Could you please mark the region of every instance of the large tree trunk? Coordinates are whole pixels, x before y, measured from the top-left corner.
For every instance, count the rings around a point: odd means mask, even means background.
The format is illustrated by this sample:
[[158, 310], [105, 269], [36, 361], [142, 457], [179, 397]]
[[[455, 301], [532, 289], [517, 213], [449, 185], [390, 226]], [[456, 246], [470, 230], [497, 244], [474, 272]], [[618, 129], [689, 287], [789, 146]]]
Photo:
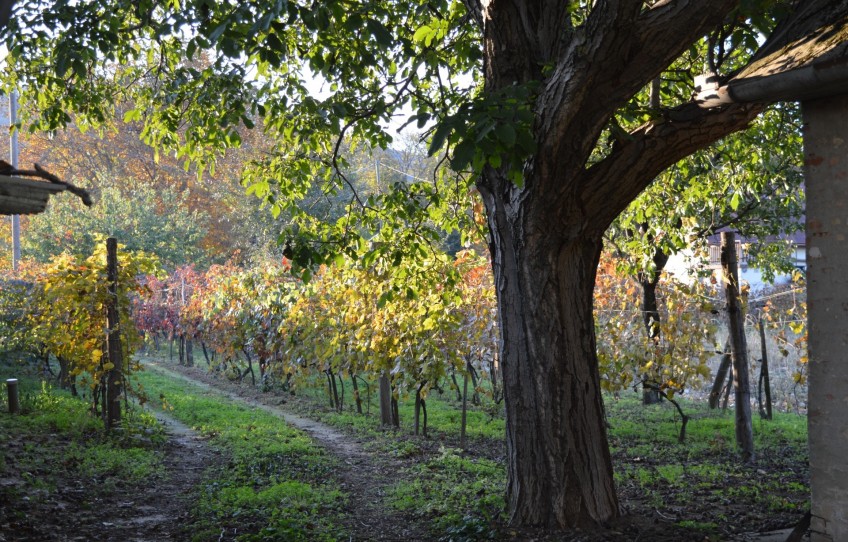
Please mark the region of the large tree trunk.
[[[507, 423], [509, 513], [513, 524], [571, 527], [603, 522], [619, 514], [608, 447], [595, 344], [592, 298], [596, 268], [602, 246], [602, 234], [615, 217], [666, 167], [727, 134], [745, 127], [760, 109], [756, 106], [733, 105], [705, 112], [693, 102], [665, 112], [657, 122], [649, 122], [617, 140], [598, 156], [599, 141], [614, 112], [654, 78], [699, 37], [720, 22], [739, 0], [715, 0], [707, 10], [700, 1], [661, 2], [652, 7], [637, 1], [596, 2], [582, 28], [573, 27], [571, 3], [559, 1], [464, 0], [483, 35], [485, 102], [477, 114], [510, 119], [492, 130], [506, 150], [499, 158], [485, 166], [477, 184], [487, 209], [502, 334], [501, 352]], [[534, 119], [529, 127], [512, 116], [524, 93], [530, 97], [527, 106]], [[472, 120], [468, 129], [477, 131], [483, 155], [497, 154], [487, 132]], [[525, 142], [531, 130], [535, 149], [526, 157], [508, 139]], [[521, 187], [508, 180], [520, 175]]]
[[537, 222], [532, 213], [513, 208], [508, 213], [489, 197], [493, 262], [503, 334], [503, 361], [508, 463], [508, 501], [512, 521], [521, 524], [556, 526], [576, 526], [605, 521], [618, 515], [618, 501], [612, 478], [612, 464], [608, 446], [596, 351], [592, 305], [596, 269], [602, 247], [600, 235], [569, 238], [555, 235], [552, 225]]
[[727, 303], [728, 322], [735, 395], [735, 425], [736, 442], [744, 462], [753, 462], [755, 458], [750, 401], [749, 368], [743, 309], [740, 295], [735, 234], [731, 232], [721, 232], [721, 263]]

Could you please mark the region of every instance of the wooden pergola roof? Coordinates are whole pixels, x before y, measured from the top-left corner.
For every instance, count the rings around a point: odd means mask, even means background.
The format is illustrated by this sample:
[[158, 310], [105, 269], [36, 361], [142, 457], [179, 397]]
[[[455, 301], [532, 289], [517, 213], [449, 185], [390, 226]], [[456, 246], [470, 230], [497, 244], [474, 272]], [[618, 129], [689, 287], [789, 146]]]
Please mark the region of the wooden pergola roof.
[[729, 103], [790, 101], [805, 101], [848, 93], [848, 0], [807, 0], [798, 10], [798, 16], [791, 19], [791, 23], [778, 27], [750, 64], [722, 84], [708, 79], [701, 83], [695, 98], [702, 107], [714, 107]]
[[67, 190], [67, 186], [50, 182], [0, 175], [0, 215], [16, 215], [35, 214], [43, 212], [51, 195]]

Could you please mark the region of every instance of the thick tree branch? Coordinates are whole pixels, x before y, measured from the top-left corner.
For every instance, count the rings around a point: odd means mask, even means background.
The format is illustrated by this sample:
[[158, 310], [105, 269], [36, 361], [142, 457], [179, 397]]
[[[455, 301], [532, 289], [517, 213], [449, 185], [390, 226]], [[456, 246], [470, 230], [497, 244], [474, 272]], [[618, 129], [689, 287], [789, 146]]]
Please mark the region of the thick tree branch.
[[12, 10], [15, 0], [0, 0], [0, 29], [3, 29], [8, 23], [10, 19]]
[[729, 134], [745, 128], [765, 107], [760, 104], [734, 104], [720, 109], [702, 110], [693, 102], [669, 111], [664, 122], [647, 124], [632, 132], [629, 140], [614, 148], [610, 156], [586, 170], [582, 185], [582, 200], [588, 215], [595, 216], [594, 223], [604, 229], [660, 173], [679, 160]]
[[[585, 163], [593, 148], [593, 137], [580, 138], [583, 144], [572, 149], [574, 138], [565, 137], [567, 133], [600, 134], [609, 119], [609, 112], [623, 105], [693, 43], [721, 21], [737, 4], [739, 0], [713, 0], [706, 5], [702, 0], [659, 2], [649, 9], [639, 12], [642, 2], [608, 1], [597, 3], [585, 26], [585, 43], [572, 42], [572, 47], [559, 59], [538, 102], [544, 109], [541, 131], [544, 139], [563, 143], [550, 151], [558, 163], [551, 166], [557, 170], [569, 163]], [[605, 62], [592, 62], [597, 58], [603, 58]]]
[[483, 10], [482, 1], [480, 0], [462, 0], [471, 18], [475, 23], [482, 34], [484, 27]]
[[540, 0], [532, 3], [521, 0], [490, 0], [482, 3], [483, 13], [484, 44], [486, 61], [486, 84], [488, 90], [493, 91], [512, 85], [542, 80], [544, 69], [553, 64], [571, 40], [572, 28], [568, 3], [558, 0]]

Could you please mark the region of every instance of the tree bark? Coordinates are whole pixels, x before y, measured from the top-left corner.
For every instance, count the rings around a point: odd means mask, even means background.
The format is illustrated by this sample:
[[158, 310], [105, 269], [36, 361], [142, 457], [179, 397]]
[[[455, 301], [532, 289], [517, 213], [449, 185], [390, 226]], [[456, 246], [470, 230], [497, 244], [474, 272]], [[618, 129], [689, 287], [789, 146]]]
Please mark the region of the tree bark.
[[193, 346], [191, 338], [187, 337], [185, 339], [185, 362], [187, 367], [193, 367]]
[[424, 437], [428, 437], [428, 417], [426, 404], [426, 400], [422, 398], [420, 402], [420, 406], [423, 414], [423, 422], [422, 433]]
[[328, 395], [329, 401], [331, 408], [335, 410], [337, 407], [337, 398], [334, 392], [334, 383], [331, 370], [324, 370], [325, 374], [327, 378], [328, 391]]
[[721, 232], [721, 257], [723, 280], [725, 281], [733, 374], [735, 392], [736, 434], [736, 442], [744, 462], [753, 462], [755, 458], [750, 400], [749, 367], [742, 309], [740, 298], [735, 235], [731, 232]]
[[467, 438], [467, 396], [469, 376], [466, 372], [463, 376], [464, 384], [461, 405], [461, 420], [460, 445], [461, 449], [466, 450]]
[[451, 377], [455, 392], [456, 392], [457, 396], [457, 402], [461, 402], [463, 399], [463, 397], [461, 389], [457, 381], [455, 371], [451, 371]]
[[247, 363], [247, 367], [241, 375], [240, 380], [244, 380], [243, 379], [249, 372], [251, 376], [251, 382], [252, 386], [256, 386], [256, 381], [255, 374], [252, 363], [252, 358], [248, 352], [247, 348], [243, 347], [242, 350], [245, 356]]
[[359, 415], [363, 414], [362, 403], [358, 387], [356, 380], [357, 376], [355, 374], [351, 374], [351, 378], [353, 393], [355, 401], [357, 412]]
[[503, 337], [501, 358], [503, 363], [508, 464], [507, 496], [512, 523], [555, 526], [583, 526], [618, 516], [618, 501], [612, 477], [612, 465], [608, 445], [596, 352], [592, 309], [595, 274], [602, 247], [601, 236], [580, 235], [567, 239], [551, 234], [550, 224], [536, 223], [532, 213], [522, 214], [520, 209], [503, 209], [490, 201], [493, 263]]
[[420, 428], [420, 417], [421, 403], [420, 386], [415, 395], [414, 410], [413, 422], [414, 434], [416, 436], [420, 435], [419, 434]]
[[[337, 393], [338, 401], [338, 407], [337, 409], [340, 413], [344, 411], [345, 399], [345, 387], [341, 372], [339, 372], [334, 379], [334, 387], [339, 387], [341, 392]], [[335, 383], [337, 379], [337, 385]]]
[[[647, 335], [652, 340], [657, 339], [659, 335], [660, 317], [656, 291], [661, 270], [659, 269], [651, 276], [647, 273], [640, 273], [637, 278], [642, 290], [642, 311], [643, 321]], [[657, 388], [649, 385], [643, 385], [643, 405], [658, 404], [661, 400], [661, 396]], [[648, 375], [643, 376], [649, 380]]]
[[477, 372], [472, 363], [471, 362], [471, 357], [466, 355], [466, 368], [467, 372], [471, 379], [473, 393], [472, 394], [472, 404], [476, 406], [480, 406], [480, 398], [478, 390], [479, 385], [478, 382]]
[[730, 345], [728, 340], [725, 344], [724, 350], [709, 397], [709, 406], [712, 410], [718, 407], [727, 379], [727, 376], [731, 363]]
[[58, 356], [57, 358], [60, 368], [58, 376], [59, 385], [61, 389], [70, 389], [73, 396], [76, 397], [77, 393], [75, 382], [76, 377], [70, 374], [70, 364], [68, 360], [62, 356]]
[[391, 422], [393, 427], [397, 429], [400, 427], [399, 418], [399, 406], [397, 398], [396, 399], [392, 393], [392, 395], [390, 403], [391, 407]]
[[502, 395], [499, 386], [500, 377], [499, 374], [499, 364], [497, 360], [497, 353], [494, 353], [489, 360], [489, 368], [492, 391], [492, 399], [495, 404], [499, 404], [502, 400]]

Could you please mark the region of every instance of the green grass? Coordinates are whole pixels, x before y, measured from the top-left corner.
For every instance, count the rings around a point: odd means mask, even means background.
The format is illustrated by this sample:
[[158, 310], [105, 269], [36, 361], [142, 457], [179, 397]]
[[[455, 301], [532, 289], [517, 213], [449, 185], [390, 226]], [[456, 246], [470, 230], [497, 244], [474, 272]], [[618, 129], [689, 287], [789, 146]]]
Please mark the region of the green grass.
[[486, 533], [479, 528], [493, 519], [504, 508], [505, 472], [503, 465], [486, 459], [465, 457], [456, 450], [443, 448], [439, 456], [417, 464], [411, 468], [411, 480], [395, 485], [389, 493], [389, 499], [392, 506], [430, 521], [435, 529], [455, 534], [460, 534], [471, 527], [478, 536]]
[[677, 442], [681, 420], [670, 404], [643, 406], [636, 395], [627, 394], [618, 399], [607, 398], [610, 441], [613, 447], [615, 479], [621, 493], [639, 495], [659, 511], [666, 510], [669, 516], [677, 516], [675, 510], [686, 509], [689, 518], [698, 517], [698, 521], [683, 519], [676, 525], [695, 531], [716, 533], [719, 526], [728, 527], [721, 518], [725, 507], [732, 509], [734, 515], [752, 512], [754, 522], [770, 513], [787, 518], [799, 517], [808, 507], [809, 494], [807, 465], [807, 418], [795, 414], [775, 413], [773, 420], [762, 420], [756, 414], [753, 422], [757, 460], [753, 465], [741, 464], [736, 448], [733, 411], [711, 410], [705, 404], [682, 400], [681, 405], [690, 418], [685, 443]]
[[137, 377], [151, 397], [158, 397], [170, 415], [189, 425], [207, 437], [224, 452], [225, 456], [220, 465], [213, 465], [201, 489], [192, 527], [195, 541], [217, 539], [222, 531], [238, 532], [237, 540], [246, 541], [277, 540], [298, 541], [334, 541], [342, 535], [340, 527], [332, 523], [346, 497], [336, 488], [332, 477], [333, 461], [302, 432], [288, 426], [285, 422], [269, 413], [233, 402], [216, 393], [146, 370]]
[[[809, 496], [806, 460], [806, 418], [792, 414], [776, 413], [773, 421], [754, 419], [757, 464], [741, 465], [736, 448], [733, 411], [709, 410], [706, 405], [681, 398], [682, 409], [690, 416], [685, 443], [677, 442], [681, 423], [677, 412], [668, 402], [644, 407], [638, 394], [605, 397], [615, 478], [622, 501], [631, 514], [661, 514], [673, 519], [683, 538], [719, 539], [742, 528], [753, 529], [760, 525], [773, 527], [776, 520], [790, 520], [807, 509]], [[289, 400], [288, 405], [329, 424], [351, 429], [375, 451], [407, 461], [401, 479], [387, 494], [390, 505], [432, 524], [434, 536], [452, 540], [478, 540], [495, 536], [496, 522], [504, 507], [505, 470], [503, 462], [504, 421], [497, 408], [484, 398], [482, 407], [468, 406], [469, 451], [456, 452], [461, 412], [454, 394], [446, 388], [443, 395], [433, 390], [427, 400], [430, 425], [428, 438], [412, 436], [413, 400], [402, 397], [400, 403], [401, 431], [387, 431], [379, 427], [376, 386], [372, 384], [371, 416], [355, 414], [349, 381], [345, 396], [345, 411], [339, 414], [329, 407], [325, 378], [300, 381], [296, 390], [299, 400]], [[745, 517], [747, 523], [729, 522], [728, 517]]]
[[1, 365], [0, 381], [13, 376], [19, 379], [20, 415], [8, 415], [6, 389], [2, 390], [0, 406], [0, 477], [12, 479], [18, 477], [25, 483], [0, 486], [0, 502], [15, 502], [26, 496], [29, 500], [49, 498], [58, 485], [72, 478], [86, 485], [93, 494], [164, 479], [159, 448], [164, 438], [155, 420], [148, 415], [128, 415], [119, 430], [106, 434], [101, 419], [91, 416], [88, 403], [48, 384], [19, 366]]

